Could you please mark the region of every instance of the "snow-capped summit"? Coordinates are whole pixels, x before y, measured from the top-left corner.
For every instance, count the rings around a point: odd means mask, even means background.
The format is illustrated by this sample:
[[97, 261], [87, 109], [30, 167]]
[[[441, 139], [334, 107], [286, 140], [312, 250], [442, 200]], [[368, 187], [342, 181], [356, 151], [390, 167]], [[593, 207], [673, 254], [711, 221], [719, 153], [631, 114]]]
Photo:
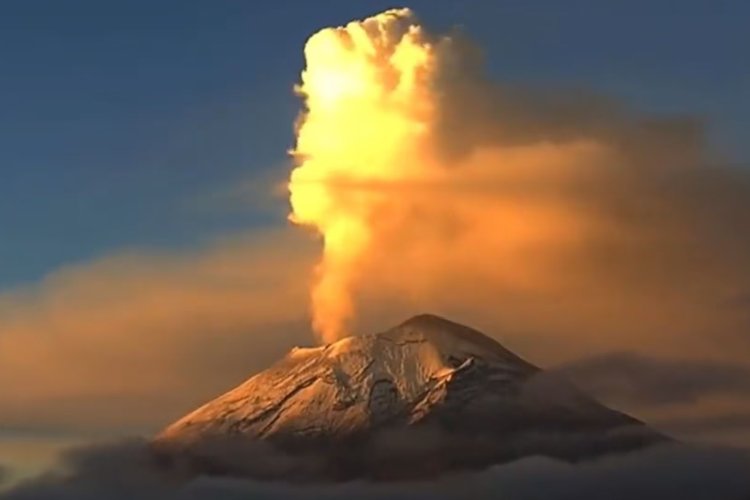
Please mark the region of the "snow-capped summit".
[[[663, 437], [633, 418], [600, 405], [564, 381], [550, 376], [478, 331], [433, 315], [418, 315], [385, 332], [348, 338], [316, 348], [295, 348], [273, 366], [168, 426], [154, 441], [154, 449], [163, 457], [181, 457], [198, 469], [232, 474], [337, 479], [361, 476], [388, 478], [419, 477], [458, 468], [481, 467], [535, 453], [573, 460], [598, 454], [630, 449], [661, 441]], [[275, 460], [259, 458], [273, 450]]]

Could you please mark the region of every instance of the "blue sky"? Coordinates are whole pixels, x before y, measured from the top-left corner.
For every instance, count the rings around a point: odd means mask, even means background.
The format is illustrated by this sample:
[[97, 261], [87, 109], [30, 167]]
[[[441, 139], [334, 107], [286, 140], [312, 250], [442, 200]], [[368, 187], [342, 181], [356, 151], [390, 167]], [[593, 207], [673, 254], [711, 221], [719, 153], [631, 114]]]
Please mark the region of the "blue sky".
[[[282, 180], [289, 169], [285, 151], [293, 144], [292, 126], [299, 104], [291, 90], [303, 65], [302, 47], [307, 36], [321, 27], [341, 23], [395, 5], [391, 2], [198, 0], [103, 2], [96, 0], [14, 0], [0, 5], [0, 275], [0, 290], [35, 281], [60, 266], [133, 247], [191, 247], [224, 234], [253, 227], [284, 223], [284, 200], [264, 206], [266, 199], [240, 207], [227, 195], [253, 179]], [[705, 119], [714, 144], [734, 162], [748, 163], [750, 144], [745, 140], [750, 123], [750, 65], [748, 61], [750, 4], [741, 0], [629, 1], [430, 1], [409, 2], [425, 23], [439, 30], [458, 24], [486, 50], [491, 73], [500, 80], [544, 85], [589, 87], [618, 96], [639, 107], [680, 114], [695, 114]], [[264, 183], [247, 192], [260, 197]]]

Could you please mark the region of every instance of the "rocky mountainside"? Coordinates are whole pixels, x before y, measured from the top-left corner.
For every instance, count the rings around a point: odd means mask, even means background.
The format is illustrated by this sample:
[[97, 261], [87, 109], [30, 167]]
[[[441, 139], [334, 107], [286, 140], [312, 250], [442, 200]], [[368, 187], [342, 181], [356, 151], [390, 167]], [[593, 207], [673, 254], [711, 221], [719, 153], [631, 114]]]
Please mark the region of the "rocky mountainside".
[[342, 480], [357, 477], [396, 479], [427, 477], [457, 469], [476, 468], [537, 454], [577, 461], [605, 453], [621, 452], [667, 440], [635, 419], [597, 403], [566, 382], [543, 372], [480, 332], [436, 316], [419, 315], [384, 333], [350, 337], [322, 347], [294, 349], [276, 364], [168, 426], [153, 442], [153, 450], [167, 463], [179, 462], [198, 472], [286, 478]]

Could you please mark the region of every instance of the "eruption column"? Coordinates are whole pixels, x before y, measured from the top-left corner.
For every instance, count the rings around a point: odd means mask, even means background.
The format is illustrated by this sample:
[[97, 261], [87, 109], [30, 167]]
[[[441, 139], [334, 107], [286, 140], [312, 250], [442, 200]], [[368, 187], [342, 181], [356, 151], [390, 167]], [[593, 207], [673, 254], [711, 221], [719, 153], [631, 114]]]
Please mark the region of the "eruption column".
[[297, 162], [289, 183], [292, 212], [290, 219], [295, 223], [315, 228], [323, 236], [323, 256], [318, 266], [311, 294], [313, 326], [323, 342], [331, 342], [347, 334], [347, 323], [354, 315], [353, 289], [359, 267], [365, 257], [373, 235], [372, 227], [381, 211], [388, 207], [387, 186], [420, 176], [430, 162], [424, 153], [433, 117], [432, 85], [435, 73], [435, 50], [407, 8], [388, 11], [362, 21], [352, 22], [344, 27], [324, 29], [311, 37], [305, 47], [306, 66], [297, 90], [304, 100], [306, 108], [299, 119], [296, 145], [293, 154]]

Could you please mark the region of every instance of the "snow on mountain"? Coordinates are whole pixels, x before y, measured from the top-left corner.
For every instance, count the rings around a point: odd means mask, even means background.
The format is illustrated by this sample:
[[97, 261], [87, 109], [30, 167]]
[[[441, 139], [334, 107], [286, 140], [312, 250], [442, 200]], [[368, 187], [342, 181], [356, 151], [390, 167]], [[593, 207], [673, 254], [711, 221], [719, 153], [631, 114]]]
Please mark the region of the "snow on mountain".
[[[336, 479], [364, 476], [390, 479], [428, 476], [455, 469], [481, 467], [535, 453], [571, 460], [653, 444], [666, 439], [635, 419], [600, 405], [563, 380], [551, 377], [478, 331], [432, 315], [419, 315], [384, 333], [350, 337], [322, 347], [294, 349], [276, 364], [168, 426], [154, 441], [154, 449], [163, 457], [184, 459], [197, 470], [231, 474]], [[271, 450], [284, 456], [274, 455], [273, 466], [263, 459]]]

